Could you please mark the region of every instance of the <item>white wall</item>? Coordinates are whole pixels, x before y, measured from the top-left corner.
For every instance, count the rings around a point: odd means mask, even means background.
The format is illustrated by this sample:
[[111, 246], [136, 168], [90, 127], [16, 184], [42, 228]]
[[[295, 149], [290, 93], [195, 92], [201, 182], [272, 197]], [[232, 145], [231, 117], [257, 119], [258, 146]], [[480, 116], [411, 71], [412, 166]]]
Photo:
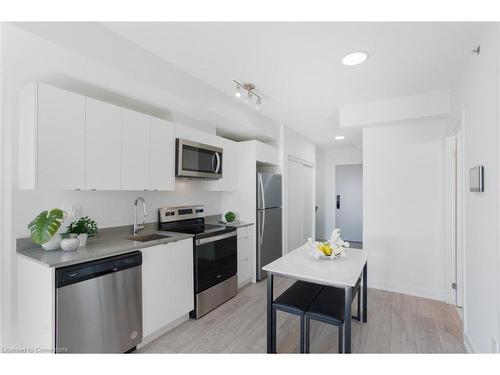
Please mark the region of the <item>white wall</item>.
[[[464, 139], [465, 217], [465, 315], [464, 313], [466, 342], [471, 350], [479, 352], [492, 352], [492, 338], [498, 342], [500, 336], [499, 293], [499, 179], [499, 57], [500, 50], [498, 24], [490, 24], [476, 43], [481, 45], [480, 56], [468, 55], [465, 68], [451, 91], [452, 113], [457, 122], [463, 116]], [[478, 165], [483, 165], [485, 169], [485, 190], [482, 194], [469, 192], [469, 169]]]
[[382, 100], [343, 106], [339, 108], [339, 123], [340, 127], [349, 127], [374, 124], [385, 124], [393, 122], [410, 121], [414, 121], [419, 118], [422, 119], [439, 116], [448, 115], [450, 108], [450, 99], [449, 90], [439, 90], [424, 93], [420, 93], [413, 95]]
[[335, 165], [350, 164], [362, 164], [363, 157], [361, 148], [353, 148], [325, 149], [317, 149], [316, 154], [316, 200], [318, 208], [316, 215], [316, 237], [320, 239], [328, 239], [335, 227]]
[[364, 214], [363, 229], [364, 249], [368, 250], [369, 262], [369, 286], [376, 288], [441, 300], [445, 298], [444, 259], [444, 211], [445, 153], [446, 122], [441, 120], [410, 124], [369, 128], [363, 130], [363, 210]]

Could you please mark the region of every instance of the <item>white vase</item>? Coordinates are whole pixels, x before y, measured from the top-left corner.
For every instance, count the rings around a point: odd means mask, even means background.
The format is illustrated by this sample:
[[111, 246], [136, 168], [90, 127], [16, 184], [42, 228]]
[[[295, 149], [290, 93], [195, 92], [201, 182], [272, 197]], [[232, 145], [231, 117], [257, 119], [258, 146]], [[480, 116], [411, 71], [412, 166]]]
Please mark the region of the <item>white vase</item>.
[[85, 246], [88, 238], [88, 234], [86, 233], [82, 233], [77, 236], [79, 240], [79, 245], [80, 247]]
[[59, 249], [62, 237], [61, 236], [59, 233], [56, 233], [49, 241], [43, 244], [41, 244], [42, 248], [47, 251], [51, 251]]
[[77, 250], [80, 245], [80, 240], [75, 236], [77, 235], [69, 235], [72, 237], [63, 239], [60, 243], [61, 249], [65, 251], [73, 251]]

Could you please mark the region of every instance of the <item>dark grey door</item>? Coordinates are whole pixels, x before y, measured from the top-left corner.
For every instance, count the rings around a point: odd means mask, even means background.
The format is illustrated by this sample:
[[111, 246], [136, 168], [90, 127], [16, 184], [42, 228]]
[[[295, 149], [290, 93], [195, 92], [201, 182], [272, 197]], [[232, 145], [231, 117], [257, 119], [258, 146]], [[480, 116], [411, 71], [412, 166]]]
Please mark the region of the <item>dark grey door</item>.
[[257, 280], [260, 280], [266, 277], [266, 272], [261, 268], [282, 256], [282, 212], [281, 208], [271, 208], [273, 209], [257, 210], [257, 274]]

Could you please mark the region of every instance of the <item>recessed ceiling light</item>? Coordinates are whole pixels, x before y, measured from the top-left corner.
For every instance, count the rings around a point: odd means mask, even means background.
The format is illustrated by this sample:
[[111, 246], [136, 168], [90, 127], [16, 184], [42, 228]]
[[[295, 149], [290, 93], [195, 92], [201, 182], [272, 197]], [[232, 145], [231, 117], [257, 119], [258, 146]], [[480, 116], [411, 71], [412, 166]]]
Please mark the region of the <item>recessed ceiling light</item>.
[[345, 138], [345, 136], [341, 135], [337, 136], [335, 136], [334, 139], [337, 140], [344, 140]]
[[362, 63], [368, 58], [368, 54], [365, 52], [361, 51], [357, 51], [346, 55], [342, 60], [343, 65], [352, 66], [357, 65]]

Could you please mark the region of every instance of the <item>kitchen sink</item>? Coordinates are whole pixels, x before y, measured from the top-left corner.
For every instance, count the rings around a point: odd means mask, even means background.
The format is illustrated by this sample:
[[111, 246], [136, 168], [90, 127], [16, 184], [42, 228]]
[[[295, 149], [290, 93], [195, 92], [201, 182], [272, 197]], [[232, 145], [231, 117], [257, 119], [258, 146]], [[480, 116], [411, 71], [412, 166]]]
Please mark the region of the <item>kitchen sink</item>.
[[130, 236], [132, 237], [127, 237], [127, 239], [140, 242], [146, 242], [167, 238], [172, 236], [168, 235], [154, 233], [152, 234], [140, 235]]

